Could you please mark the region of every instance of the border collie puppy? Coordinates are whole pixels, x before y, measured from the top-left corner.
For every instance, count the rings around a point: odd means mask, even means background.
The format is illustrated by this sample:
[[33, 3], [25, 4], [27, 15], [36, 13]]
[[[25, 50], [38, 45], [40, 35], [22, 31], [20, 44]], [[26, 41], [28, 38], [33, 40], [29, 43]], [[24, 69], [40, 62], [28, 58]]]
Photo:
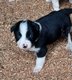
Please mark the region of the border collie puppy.
[[18, 47], [22, 49], [33, 51], [35, 51], [37, 56], [36, 60], [36, 64], [34, 68], [33, 72], [38, 73], [42, 68], [45, 62], [46, 55], [47, 51], [47, 45], [54, 42], [55, 41], [60, 38], [63, 33], [65, 37], [68, 37], [68, 41], [67, 48], [71, 50], [72, 50], [72, 45], [70, 33], [71, 23], [69, 15], [72, 13], [72, 9], [63, 9], [59, 11], [54, 11], [47, 15], [35, 21], [27, 20], [23, 21], [25, 20], [22, 20], [18, 22], [14, 25], [11, 27], [11, 32], [14, 32], [14, 34]]
[[[45, 0], [48, 2], [52, 2], [53, 8], [56, 12], [57, 11], [59, 10], [59, 0]], [[72, 3], [72, 0], [69, 0], [70, 3]]]

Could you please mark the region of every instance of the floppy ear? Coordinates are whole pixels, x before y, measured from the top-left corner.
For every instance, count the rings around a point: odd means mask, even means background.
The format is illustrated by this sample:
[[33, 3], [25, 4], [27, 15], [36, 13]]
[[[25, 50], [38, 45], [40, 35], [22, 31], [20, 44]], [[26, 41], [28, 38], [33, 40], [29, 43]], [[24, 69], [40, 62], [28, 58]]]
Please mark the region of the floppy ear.
[[39, 32], [39, 25], [37, 23], [33, 22], [32, 25], [33, 25], [33, 29], [38, 32]]
[[31, 27], [34, 32], [38, 32], [39, 30], [39, 25], [37, 23], [30, 20], [27, 20], [28, 23]]
[[20, 21], [19, 21], [12, 26], [11, 28], [11, 32], [15, 31], [16, 27], [18, 27], [19, 26], [21, 22], [25, 22], [22, 20]]

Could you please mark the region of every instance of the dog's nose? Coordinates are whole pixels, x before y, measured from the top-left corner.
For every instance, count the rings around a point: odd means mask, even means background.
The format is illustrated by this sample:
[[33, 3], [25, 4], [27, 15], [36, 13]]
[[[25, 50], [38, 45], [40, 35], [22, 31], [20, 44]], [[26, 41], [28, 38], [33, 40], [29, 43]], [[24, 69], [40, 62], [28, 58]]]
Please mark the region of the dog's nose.
[[23, 48], [27, 48], [27, 45], [23, 44]]

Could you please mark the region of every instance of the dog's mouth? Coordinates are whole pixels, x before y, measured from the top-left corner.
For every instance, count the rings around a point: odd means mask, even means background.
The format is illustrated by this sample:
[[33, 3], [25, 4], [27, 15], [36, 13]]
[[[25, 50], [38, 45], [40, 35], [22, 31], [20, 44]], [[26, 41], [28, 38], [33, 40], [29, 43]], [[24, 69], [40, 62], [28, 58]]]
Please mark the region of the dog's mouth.
[[17, 42], [17, 47], [19, 47], [21, 49], [27, 50], [31, 48], [32, 46], [33, 45], [29, 42], [30, 43], [21, 43]]

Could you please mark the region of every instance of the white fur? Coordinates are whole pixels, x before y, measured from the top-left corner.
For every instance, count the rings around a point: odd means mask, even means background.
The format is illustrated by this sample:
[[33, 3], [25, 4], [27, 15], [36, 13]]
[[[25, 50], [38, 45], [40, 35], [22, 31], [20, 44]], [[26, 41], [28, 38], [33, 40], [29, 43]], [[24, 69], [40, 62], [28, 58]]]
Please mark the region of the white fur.
[[66, 47], [68, 50], [72, 51], [72, 45], [71, 36], [69, 32], [68, 37], [68, 43]]
[[18, 47], [22, 49], [23, 49], [23, 45], [27, 45], [27, 46], [26, 50], [27, 49], [31, 48], [31, 42], [26, 38], [27, 28], [27, 22], [24, 22], [20, 24], [20, 32], [22, 36], [17, 43]]
[[72, 3], [72, 0], [69, 0], [70, 3]]
[[31, 51], [37, 52], [41, 49], [39, 48], [35, 48], [35, 46], [32, 47], [28, 50]]
[[52, 2], [53, 8], [56, 12], [57, 11], [59, 10], [59, 0], [45, 0], [48, 2]]
[[59, 0], [52, 0], [53, 8], [54, 10], [58, 11], [59, 9]]
[[51, 2], [51, 0], [46, 0], [47, 2]]
[[72, 25], [70, 31], [71, 33], [72, 31]]
[[51, 2], [51, 0], [46, 0], [47, 2]]
[[42, 69], [45, 62], [45, 56], [40, 58], [37, 57], [36, 62], [36, 64], [33, 71], [35, 73], [37, 73]]
[[[53, 8], [55, 11], [61, 10], [59, 8], [59, 0], [45, 0], [48, 2], [52, 2]], [[72, 0], [69, 0], [70, 3], [72, 3]]]
[[38, 22], [34, 22], [39, 25], [40, 30], [39, 30], [41, 33], [42, 28], [41, 24]]

